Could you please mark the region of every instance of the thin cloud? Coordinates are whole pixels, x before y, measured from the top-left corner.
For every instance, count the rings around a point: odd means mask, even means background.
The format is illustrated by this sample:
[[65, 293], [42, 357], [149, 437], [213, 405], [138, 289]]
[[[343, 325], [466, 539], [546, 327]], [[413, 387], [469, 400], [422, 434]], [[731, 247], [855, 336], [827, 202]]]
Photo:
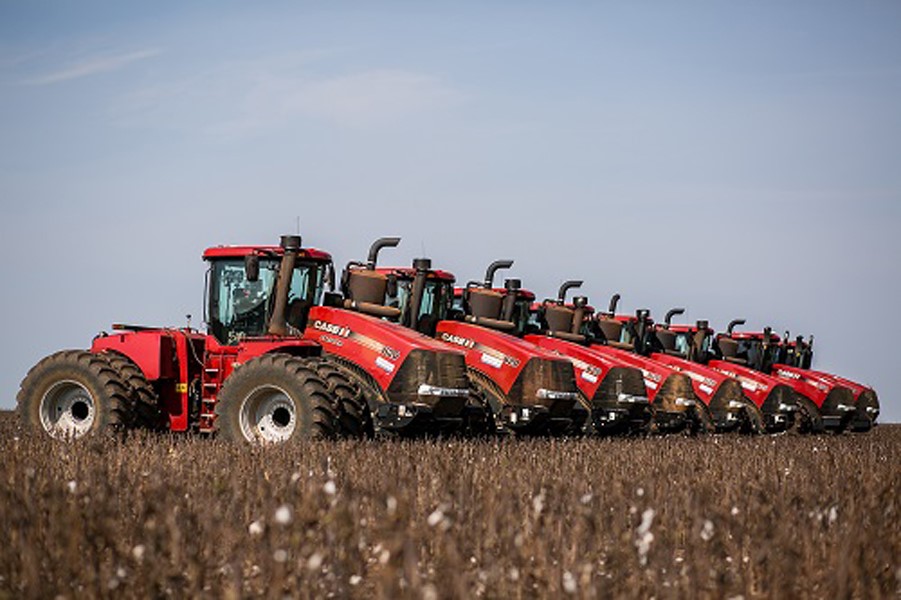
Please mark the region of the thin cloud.
[[48, 85], [69, 81], [97, 74], [119, 70], [132, 63], [158, 55], [161, 51], [155, 48], [116, 55], [98, 57], [94, 57], [60, 70], [23, 81], [23, 85], [31, 85], [35, 86]]
[[280, 76], [260, 78], [249, 87], [242, 101], [241, 116], [214, 127], [220, 133], [244, 133], [279, 126], [299, 118], [323, 119], [340, 126], [363, 127], [377, 126], [421, 113], [444, 109], [459, 102], [463, 96], [439, 79], [429, 75], [397, 69], [374, 69], [353, 74], [317, 79], [295, 78]]

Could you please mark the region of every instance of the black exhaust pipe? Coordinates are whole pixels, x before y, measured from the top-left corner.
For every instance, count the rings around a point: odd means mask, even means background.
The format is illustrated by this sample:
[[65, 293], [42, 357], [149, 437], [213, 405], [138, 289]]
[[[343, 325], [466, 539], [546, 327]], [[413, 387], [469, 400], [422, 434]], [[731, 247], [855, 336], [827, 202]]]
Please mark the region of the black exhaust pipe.
[[650, 314], [650, 309], [638, 309], [636, 313], [637, 322], [635, 336], [635, 340], [633, 340], [633, 346], [636, 352], [641, 355], [647, 355], [647, 338], [648, 321]]
[[517, 297], [517, 291], [522, 288], [521, 279], [506, 279], [504, 287], [506, 291], [503, 301], [501, 319], [507, 321], [513, 321], [513, 314]]
[[399, 237], [384, 237], [378, 239], [372, 244], [370, 248], [366, 265], [368, 269], [374, 269], [377, 264], [378, 255], [381, 249], [387, 247], [397, 247], [402, 239]]
[[417, 322], [419, 315], [428, 274], [431, 268], [431, 260], [428, 258], [419, 258], [413, 260], [413, 266], [415, 273], [411, 293], [410, 304], [408, 308], [404, 324], [409, 327], [417, 330]]
[[671, 322], [673, 316], [684, 314], [685, 310], [684, 308], [673, 308], [667, 312], [664, 318], [664, 324], [665, 322], [664, 328], [669, 329]]
[[286, 314], [288, 294], [290, 288], [297, 255], [301, 247], [301, 237], [297, 235], [283, 235], [280, 244], [284, 252], [279, 269], [273, 308], [268, 327], [268, 334], [276, 336], [287, 336], [287, 329]]
[[746, 323], [745, 319], [739, 319], [735, 319], [730, 322], [727, 327], [727, 335], [731, 336], [733, 332], [734, 327], [742, 325]]
[[564, 304], [567, 291], [574, 288], [580, 288], [584, 282], [581, 280], [571, 280], [563, 282], [560, 287], [558, 293], [558, 304]]
[[611, 297], [608, 308], [608, 313], [612, 316], [614, 316], [619, 301], [621, 297], [619, 293], [616, 293]]
[[497, 270], [504, 269], [508, 269], [512, 267], [515, 261], [511, 260], [498, 260], [491, 263], [487, 268], [483, 284], [486, 289], [492, 289], [493, 287], [494, 277]]
[[573, 318], [572, 328], [570, 333], [575, 334], [581, 334], [582, 324], [585, 318], [586, 310], [588, 303], [588, 298], [585, 296], [577, 296], [573, 298], [574, 313]]

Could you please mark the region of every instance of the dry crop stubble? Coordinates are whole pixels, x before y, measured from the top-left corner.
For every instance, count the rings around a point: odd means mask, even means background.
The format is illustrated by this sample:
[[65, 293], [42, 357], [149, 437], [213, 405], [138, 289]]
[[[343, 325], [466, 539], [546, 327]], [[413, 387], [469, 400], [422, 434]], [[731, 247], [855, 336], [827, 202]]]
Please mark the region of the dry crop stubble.
[[886, 596], [899, 592], [901, 541], [899, 510], [901, 426], [881, 426], [869, 434], [822, 437], [674, 436], [648, 439], [367, 442], [320, 443], [252, 449], [201, 438], [143, 435], [66, 444], [23, 435], [9, 418], [0, 423], [0, 532], [0, 597], [161, 596], [320, 596], [384, 597], [685, 596], [803, 597]]

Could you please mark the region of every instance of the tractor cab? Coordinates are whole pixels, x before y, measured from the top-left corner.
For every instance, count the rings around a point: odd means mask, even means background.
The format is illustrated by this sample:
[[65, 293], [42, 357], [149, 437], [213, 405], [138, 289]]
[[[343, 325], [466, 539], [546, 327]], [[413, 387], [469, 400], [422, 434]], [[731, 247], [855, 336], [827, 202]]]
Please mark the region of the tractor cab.
[[810, 335], [806, 341], [802, 336], [798, 336], [793, 340], [789, 340], [789, 332], [786, 331], [784, 336], [779, 346], [779, 353], [778, 357], [780, 363], [803, 369], [810, 369], [812, 364], [814, 335]]
[[634, 315], [624, 314], [618, 314], [616, 311], [620, 297], [619, 293], [612, 295], [607, 311], [598, 313], [589, 326], [598, 340], [603, 340], [606, 345], [617, 349], [646, 354], [645, 349], [648, 337], [648, 331], [655, 324], [647, 309], [638, 309]]
[[206, 291], [207, 298], [205, 319], [210, 334], [222, 345], [236, 345], [247, 339], [278, 335], [300, 336], [305, 327], [309, 309], [321, 302], [325, 288], [333, 279], [332, 259], [328, 253], [313, 248], [300, 248], [300, 238], [296, 236], [285, 236], [290, 249], [297, 251], [290, 267], [293, 271], [281, 303], [277, 288], [286, 246], [220, 246], [207, 249], [202, 258], [209, 263]]
[[535, 299], [535, 294], [523, 288], [519, 279], [506, 279], [503, 288], [497, 288], [492, 285], [496, 270], [512, 267], [512, 261], [501, 260], [493, 262], [487, 269], [485, 280], [481, 282], [471, 281], [465, 287], [455, 289], [451, 313], [453, 318], [520, 337], [529, 331], [531, 307]]
[[452, 273], [431, 268], [431, 260], [427, 258], [414, 259], [412, 267], [377, 267], [377, 255], [382, 248], [396, 246], [400, 238], [382, 238], [372, 244], [367, 262], [349, 262], [342, 275], [341, 287], [343, 298], [339, 301], [343, 308], [354, 310], [393, 321], [432, 337], [438, 322], [447, 318], [453, 301], [453, 285], [455, 278]]
[[575, 296], [570, 303], [566, 303], [566, 294], [570, 289], [580, 287], [583, 281], [572, 280], [562, 283], [556, 299], [546, 299], [540, 303], [533, 303], [530, 308], [530, 316], [528, 329], [530, 333], [541, 333], [548, 336], [584, 345], [593, 341], [596, 337], [590, 327], [591, 320], [596, 310], [588, 304], [588, 298], [584, 296]]
[[786, 354], [782, 340], [768, 327], [760, 332], [735, 331], [734, 328], [745, 323], [744, 319], [736, 319], [730, 322], [725, 333], [716, 334], [714, 342], [714, 350], [720, 358], [728, 362], [749, 367], [766, 373], [770, 372], [773, 364], [785, 362]]
[[455, 276], [449, 272], [431, 268], [431, 259], [419, 258], [413, 260], [413, 266], [408, 268], [391, 268], [381, 269], [389, 280], [393, 279], [397, 283], [389, 288], [387, 299], [390, 305], [400, 308], [399, 322], [404, 325], [431, 337], [435, 335], [438, 322], [447, 319], [453, 300]]
[[653, 326], [650, 330], [650, 336], [649, 343], [652, 351], [686, 359], [697, 363], [706, 364], [713, 353], [713, 342], [714, 330], [709, 327], [708, 321], [700, 320], [693, 324], [683, 324], [675, 325], [671, 323], [672, 317], [685, 313], [683, 308], [674, 308], [666, 313], [663, 323]]

